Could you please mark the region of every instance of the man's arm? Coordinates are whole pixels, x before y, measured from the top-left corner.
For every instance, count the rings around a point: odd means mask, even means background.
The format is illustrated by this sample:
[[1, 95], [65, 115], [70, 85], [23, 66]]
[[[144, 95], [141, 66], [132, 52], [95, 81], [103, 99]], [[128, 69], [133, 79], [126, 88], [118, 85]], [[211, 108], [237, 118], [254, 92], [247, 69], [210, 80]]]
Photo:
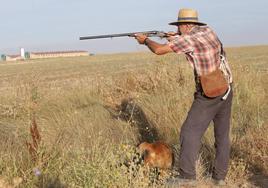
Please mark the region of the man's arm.
[[150, 39], [145, 35], [140, 34], [136, 34], [135, 37], [139, 43], [139, 44], [143, 44], [147, 46], [152, 52], [158, 55], [162, 55], [168, 53], [173, 52], [173, 51], [169, 46], [168, 44], [160, 44]]

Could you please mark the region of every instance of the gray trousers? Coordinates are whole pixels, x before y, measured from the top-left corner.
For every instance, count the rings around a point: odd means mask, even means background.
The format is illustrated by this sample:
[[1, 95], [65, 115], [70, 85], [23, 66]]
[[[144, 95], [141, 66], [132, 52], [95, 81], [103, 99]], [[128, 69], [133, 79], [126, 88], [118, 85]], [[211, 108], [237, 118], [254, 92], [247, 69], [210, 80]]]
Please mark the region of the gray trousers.
[[201, 138], [204, 134], [210, 123], [212, 120], [214, 123], [214, 133], [215, 139], [216, 155], [212, 177], [218, 180], [225, 179], [227, 173], [229, 160], [230, 146], [229, 134], [230, 126], [230, 120], [232, 100], [233, 94], [232, 90], [231, 90], [226, 100], [222, 100], [221, 96], [214, 98], [208, 98], [203, 95], [200, 91], [195, 93], [193, 103], [186, 119], [181, 129], [180, 138], [181, 148], [180, 152], [179, 169], [181, 176], [192, 179], [196, 179], [196, 174], [195, 165], [198, 155], [201, 143]]

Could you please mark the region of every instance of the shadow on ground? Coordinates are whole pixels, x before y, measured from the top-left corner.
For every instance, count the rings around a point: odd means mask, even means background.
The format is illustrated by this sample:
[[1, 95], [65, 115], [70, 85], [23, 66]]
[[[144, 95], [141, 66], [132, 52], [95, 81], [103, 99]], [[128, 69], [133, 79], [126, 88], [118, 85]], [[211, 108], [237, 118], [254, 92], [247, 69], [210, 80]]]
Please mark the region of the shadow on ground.
[[124, 99], [118, 107], [118, 109], [119, 115], [116, 117], [131, 124], [131, 126], [135, 126], [138, 130], [139, 134], [139, 142], [154, 142], [158, 140], [159, 140], [159, 135], [154, 125], [149, 121], [141, 107], [131, 99]]
[[40, 175], [39, 180], [36, 185], [39, 188], [67, 188], [67, 186], [62, 183], [61, 182], [59, 178], [57, 177], [53, 177], [41, 176]]

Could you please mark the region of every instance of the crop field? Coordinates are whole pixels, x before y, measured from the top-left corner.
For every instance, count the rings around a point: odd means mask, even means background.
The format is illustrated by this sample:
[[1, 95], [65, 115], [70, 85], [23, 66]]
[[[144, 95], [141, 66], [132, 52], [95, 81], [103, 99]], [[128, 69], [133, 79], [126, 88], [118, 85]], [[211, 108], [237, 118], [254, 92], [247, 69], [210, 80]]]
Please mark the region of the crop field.
[[[185, 119], [193, 99], [194, 87], [193, 71], [186, 61], [184, 57], [173, 54], [158, 56], [148, 52], [142, 53], [129, 53], [70, 58], [59, 58], [0, 63], [0, 187], [156, 187], [165, 187], [163, 182], [168, 177], [170, 172], [158, 174], [142, 164], [138, 165], [133, 160], [137, 154], [136, 147], [140, 142], [145, 141], [151, 142], [161, 140], [169, 144], [173, 149], [176, 160], [180, 149], [179, 140], [180, 127]], [[226, 48], [227, 55], [234, 77], [234, 94], [232, 110], [230, 139], [232, 143], [229, 170], [227, 178], [228, 187], [268, 187], [268, 105], [267, 101], [268, 85], [268, 46], [251, 46], [253, 47]], [[202, 144], [197, 165], [198, 187], [213, 187], [209, 179], [213, 165], [213, 159], [215, 154], [214, 143], [213, 126], [210, 126], [202, 139]], [[175, 159], [174, 170], [178, 166]]]

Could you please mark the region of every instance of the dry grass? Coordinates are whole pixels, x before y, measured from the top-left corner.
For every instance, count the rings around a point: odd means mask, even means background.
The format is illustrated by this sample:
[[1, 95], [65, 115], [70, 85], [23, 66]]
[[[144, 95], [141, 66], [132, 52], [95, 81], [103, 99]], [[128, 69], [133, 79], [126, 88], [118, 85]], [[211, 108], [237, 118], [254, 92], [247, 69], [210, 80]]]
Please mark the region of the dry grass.
[[[136, 156], [135, 146], [142, 141], [149, 141], [162, 140], [171, 145], [177, 155], [179, 151], [179, 132], [193, 98], [194, 86], [192, 70], [183, 57], [172, 54], [165, 56], [156, 56], [149, 53], [101, 55], [77, 58], [66, 58], [38, 60], [0, 65], [0, 84], [1, 88], [0, 107], [0, 144], [0, 187], [4, 185], [12, 187], [20, 186], [25, 187], [140, 187], [161, 187], [164, 177], [158, 177], [148, 169], [142, 166], [138, 167], [132, 160]], [[228, 181], [229, 187], [265, 187], [268, 176], [268, 122], [267, 88], [268, 46], [259, 46], [228, 49], [228, 56], [234, 75], [234, 93], [231, 136], [232, 142], [232, 149]], [[213, 187], [206, 177], [210, 172], [213, 165], [211, 162], [215, 153], [213, 146], [214, 142], [213, 131], [210, 126], [204, 137], [197, 168], [200, 187]], [[30, 127], [34, 125], [32, 119], [35, 114], [36, 126], [43, 140], [39, 141], [31, 139]], [[38, 147], [35, 147], [33, 161], [25, 142], [31, 140], [34, 147], [38, 141]], [[131, 161], [129, 167], [122, 165], [127, 161]]]

